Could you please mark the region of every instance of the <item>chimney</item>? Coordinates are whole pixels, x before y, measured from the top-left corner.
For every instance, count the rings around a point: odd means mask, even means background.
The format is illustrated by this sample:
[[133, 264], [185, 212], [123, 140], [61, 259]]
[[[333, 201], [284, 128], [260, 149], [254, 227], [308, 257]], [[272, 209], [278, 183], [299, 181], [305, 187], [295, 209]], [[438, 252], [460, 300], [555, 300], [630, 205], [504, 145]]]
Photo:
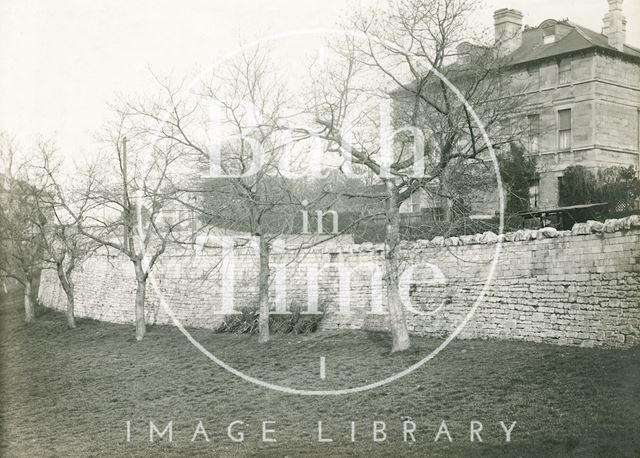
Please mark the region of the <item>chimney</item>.
[[608, 44], [619, 51], [623, 51], [624, 45], [626, 38], [626, 19], [622, 12], [622, 6], [623, 0], [608, 0], [609, 8], [609, 12], [604, 17], [603, 21], [604, 25], [603, 32], [608, 38]]
[[494, 12], [495, 39], [500, 55], [506, 55], [511, 53], [520, 47], [522, 43], [522, 24], [523, 14], [519, 11], [512, 9], [503, 8]]

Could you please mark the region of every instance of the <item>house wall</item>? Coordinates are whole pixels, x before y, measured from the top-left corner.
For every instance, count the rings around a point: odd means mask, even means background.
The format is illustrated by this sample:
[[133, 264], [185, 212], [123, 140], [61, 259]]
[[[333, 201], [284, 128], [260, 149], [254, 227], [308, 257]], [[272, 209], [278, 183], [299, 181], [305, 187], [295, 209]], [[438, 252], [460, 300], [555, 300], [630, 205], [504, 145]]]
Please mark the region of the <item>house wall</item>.
[[399, 212], [404, 214], [412, 212], [412, 204], [416, 204], [419, 205], [419, 210], [439, 208], [446, 204], [445, 202], [438, 202], [434, 196], [423, 189], [419, 189], [414, 192], [412, 196], [401, 203], [399, 210]]
[[[640, 171], [640, 63], [590, 50], [586, 50], [572, 55], [519, 65], [513, 69], [513, 80], [518, 90], [525, 86], [528, 99], [521, 111], [513, 114], [514, 120], [523, 119], [528, 115], [536, 114], [540, 116], [539, 151], [530, 153], [537, 155], [540, 175], [541, 174], [539, 208], [553, 208], [559, 205], [558, 179], [563, 176], [564, 170], [571, 165], [580, 165], [593, 170], [614, 166], [633, 166]], [[572, 109], [572, 125], [571, 148], [565, 151], [559, 150], [558, 129], [558, 110]], [[569, 83], [559, 83], [558, 67], [562, 59], [571, 59], [571, 77]], [[478, 199], [479, 205], [474, 206], [474, 213], [490, 213], [495, 210], [494, 202], [487, 199]], [[523, 145], [528, 146], [528, 138], [522, 138]]]
[[[404, 243], [401, 249], [402, 268], [401, 293], [410, 306], [405, 307], [410, 332], [419, 335], [444, 336], [454, 331], [468, 315], [470, 319], [459, 337], [513, 339], [567, 345], [622, 347], [640, 343], [640, 216], [625, 219], [575, 225], [572, 231], [560, 232], [548, 228], [537, 231], [520, 231], [499, 236], [490, 234]], [[273, 281], [270, 292], [273, 308], [300, 306], [306, 310], [316, 297], [318, 306], [327, 308], [323, 324], [324, 329], [387, 329], [387, 316], [381, 266], [384, 246], [370, 244], [333, 244], [300, 251], [274, 250], [271, 260]], [[201, 251], [170, 251], [150, 277], [146, 309], [149, 324], [169, 324], [173, 321], [162, 304], [166, 305], [184, 326], [214, 329], [218, 327], [231, 300], [236, 308], [257, 303], [257, 254], [245, 245], [223, 256], [221, 249], [208, 248]], [[135, 276], [130, 262], [121, 257], [93, 256], [76, 276], [76, 311], [78, 316], [120, 323], [134, 323]], [[63, 310], [65, 305], [64, 297], [53, 271], [44, 271], [39, 295], [47, 307]], [[473, 314], [469, 314], [486, 285], [485, 296]], [[498, 249], [493, 281], [487, 281]]]
[[595, 119], [594, 124], [596, 149], [598, 150], [598, 166], [621, 165], [634, 165], [637, 169], [640, 164], [639, 145], [640, 77], [640, 64], [629, 62], [603, 55], [597, 55], [594, 63], [597, 82], [594, 84], [595, 100]]
[[[523, 110], [523, 114], [540, 114], [541, 132], [538, 155], [538, 163], [541, 176], [540, 191], [540, 208], [550, 208], [558, 205], [558, 179], [569, 165], [581, 165], [593, 169], [615, 166], [634, 166], [640, 170], [640, 159], [638, 139], [640, 99], [640, 64], [625, 61], [619, 58], [594, 53], [587, 55], [576, 55], [571, 57], [571, 82], [564, 84], [557, 83], [558, 59], [529, 66], [528, 72], [530, 88], [528, 104]], [[560, 151], [558, 145], [557, 114], [560, 109], [572, 109], [572, 145], [569, 151]], [[539, 70], [540, 85], [538, 89], [533, 82]]]

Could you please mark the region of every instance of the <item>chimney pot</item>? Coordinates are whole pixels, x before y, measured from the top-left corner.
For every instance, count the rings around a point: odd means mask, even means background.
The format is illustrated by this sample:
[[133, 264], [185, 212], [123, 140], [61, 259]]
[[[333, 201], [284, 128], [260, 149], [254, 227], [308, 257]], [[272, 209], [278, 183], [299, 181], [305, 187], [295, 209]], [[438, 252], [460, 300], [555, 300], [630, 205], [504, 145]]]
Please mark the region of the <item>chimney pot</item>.
[[622, 11], [622, 6], [623, 0], [608, 0], [609, 8], [608, 13], [604, 16], [603, 23], [603, 34], [607, 36], [609, 45], [619, 51], [623, 51], [626, 38], [626, 19]]
[[503, 8], [495, 11], [494, 16], [495, 38], [496, 44], [501, 55], [506, 55], [511, 53], [520, 47], [522, 43], [523, 14], [519, 11], [513, 9]]

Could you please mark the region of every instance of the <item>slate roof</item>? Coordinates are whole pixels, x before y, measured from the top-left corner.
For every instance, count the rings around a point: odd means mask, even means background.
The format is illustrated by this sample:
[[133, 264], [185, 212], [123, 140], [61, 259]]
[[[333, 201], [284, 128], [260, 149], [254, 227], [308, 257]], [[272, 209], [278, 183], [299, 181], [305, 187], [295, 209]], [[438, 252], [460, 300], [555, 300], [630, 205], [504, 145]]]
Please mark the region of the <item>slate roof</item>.
[[[590, 49], [601, 49], [640, 60], [640, 49], [631, 46], [625, 45], [622, 53], [609, 45], [607, 36], [569, 21], [546, 20], [538, 27], [524, 29], [522, 37], [522, 45], [507, 57], [509, 64], [516, 65]], [[556, 24], [559, 28], [569, 29], [568, 33], [553, 43], [543, 45], [543, 27]]]

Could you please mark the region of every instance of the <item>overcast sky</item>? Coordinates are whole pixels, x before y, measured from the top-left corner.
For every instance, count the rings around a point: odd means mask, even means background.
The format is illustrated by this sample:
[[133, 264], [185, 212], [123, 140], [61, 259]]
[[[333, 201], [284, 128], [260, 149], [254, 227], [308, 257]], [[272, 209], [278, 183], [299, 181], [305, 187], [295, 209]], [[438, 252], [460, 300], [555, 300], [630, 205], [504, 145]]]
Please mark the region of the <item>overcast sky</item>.
[[[178, 78], [197, 67], [206, 68], [217, 58], [233, 50], [240, 42], [289, 31], [317, 28], [332, 28], [347, 8], [345, 0], [272, 0], [264, 1], [234, 0], [99, 0], [0, 0], [0, 129], [14, 133], [25, 148], [36, 134], [56, 138], [59, 147], [67, 154], [77, 156], [93, 150], [91, 133], [99, 128], [105, 116], [107, 102], [113, 101], [118, 93], [141, 92], [152, 85], [149, 68], [161, 75], [171, 74]], [[492, 12], [498, 8], [507, 7], [522, 10], [525, 24], [536, 25], [546, 18], [568, 19], [598, 31], [608, 7], [607, 0], [581, 0], [578, 8], [576, 0], [486, 0], [486, 8], [478, 21], [488, 27], [492, 25]], [[628, 20], [627, 42], [640, 47], [640, 1], [625, 0], [623, 7]], [[317, 37], [298, 36], [288, 42], [291, 50], [317, 47]], [[373, 5], [377, 0], [355, 0], [351, 5]]]

